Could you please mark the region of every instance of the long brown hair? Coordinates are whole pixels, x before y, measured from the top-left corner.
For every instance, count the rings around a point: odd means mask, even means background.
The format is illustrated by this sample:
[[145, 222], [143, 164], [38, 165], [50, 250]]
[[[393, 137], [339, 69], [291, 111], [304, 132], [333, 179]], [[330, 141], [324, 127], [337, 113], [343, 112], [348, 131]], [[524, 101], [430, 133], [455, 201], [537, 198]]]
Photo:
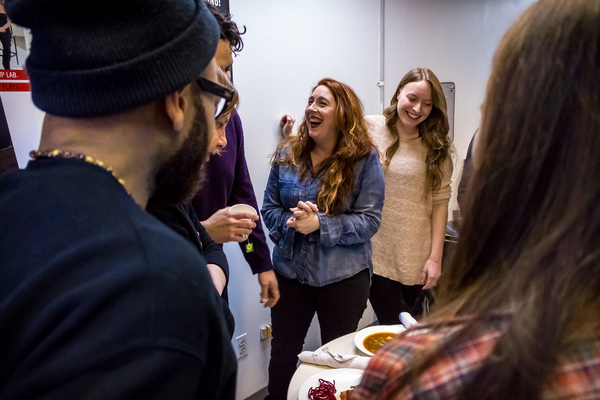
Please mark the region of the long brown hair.
[[465, 212], [458, 249], [441, 281], [437, 309], [425, 325], [440, 329], [449, 316], [467, 317], [470, 321], [457, 333], [447, 338], [441, 346], [422, 356], [419, 362], [405, 378], [394, 383], [398, 389], [417, 380], [420, 373], [440, 359], [442, 353], [477, 335], [496, 310], [514, 311], [491, 353], [458, 398], [497, 399], [539, 399], [546, 381], [558, 365], [559, 360], [582, 341], [594, 337], [600, 328], [600, 245], [600, 2], [585, 0], [541, 0], [530, 6], [505, 34], [496, 53], [484, 105], [478, 153], [474, 155], [475, 168], [467, 189]]
[[432, 191], [440, 188], [443, 176], [443, 162], [449, 157], [452, 145], [448, 136], [449, 127], [446, 102], [442, 87], [436, 75], [430, 70], [426, 68], [415, 68], [408, 72], [401, 80], [390, 102], [390, 106], [383, 111], [386, 121], [386, 125], [392, 136], [392, 141], [390, 145], [385, 151], [383, 165], [387, 167], [401, 144], [396, 125], [399, 118], [397, 109], [398, 103], [397, 97], [404, 86], [412, 82], [427, 81], [431, 88], [433, 105], [430, 115], [418, 126], [421, 139], [427, 148], [426, 165], [426, 182], [424, 195], [428, 196]]
[[316, 171], [310, 171], [307, 166], [307, 162], [310, 158], [311, 150], [315, 147], [315, 143], [308, 133], [307, 121], [303, 119], [297, 134], [286, 139], [278, 146], [278, 150], [285, 147], [289, 146], [290, 150], [285, 157], [272, 160], [287, 166], [297, 168], [301, 177], [305, 177], [312, 173], [316, 175], [321, 174], [320, 187], [316, 200], [319, 210], [325, 214], [336, 215], [341, 213], [346, 209], [349, 198], [354, 189], [355, 177], [354, 169], [356, 162], [369, 156], [373, 145], [364, 119], [363, 104], [350, 86], [329, 78], [324, 78], [312, 89], [311, 93], [319, 86], [326, 86], [331, 92], [336, 102], [335, 115], [336, 126], [339, 132], [339, 138], [332, 155], [327, 159], [320, 163]]

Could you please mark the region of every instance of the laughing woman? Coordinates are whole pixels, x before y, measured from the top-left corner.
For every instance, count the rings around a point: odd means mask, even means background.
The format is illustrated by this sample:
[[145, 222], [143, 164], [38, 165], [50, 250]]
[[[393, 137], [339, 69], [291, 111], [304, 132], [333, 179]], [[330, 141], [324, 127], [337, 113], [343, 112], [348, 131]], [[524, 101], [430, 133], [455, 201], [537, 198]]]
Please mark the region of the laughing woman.
[[374, 140], [383, 156], [383, 164], [386, 182], [386, 203], [383, 209], [381, 228], [373, 238], [373, 255], [374, 273], [371, 289], [370, 300], [380, 324], [397, 324], [399, 313], [406, 311], [418, 317], [422, 312], [422, 302], [425, 290], [435, 286], [441, 274], [442, 254], [451, 192], [450, 185], [452, 172], [451, 145], [448, 135], [449, 127], [445, 99], [440, 82], [430, 69], [416, 67], [404, 76], [398, 86], [389, 107], [380, 115], [366, 117]]
[[325, 343], [355, 330], [366, 306], [372, 269], [370, 238], [378, 231], [384, 198], [384, 178], [378, 155], [372, 144], [363, 116], [363, 105], [352, 89], [344, 84], [331, 79], [322, 79], [311, 92], [303, 121], [297, 135], [289, 137], [279, 145], [273, 158], [271, 171], [265, 192], [261, 213], [274, 243], [273, 261], [279, 282], [281, 297], [279, 302], [271, 311], [273, 334], [268, 386], [270, 399], [284, 399], [313, 316], [317, 313], [321, 331], [321, 341]]

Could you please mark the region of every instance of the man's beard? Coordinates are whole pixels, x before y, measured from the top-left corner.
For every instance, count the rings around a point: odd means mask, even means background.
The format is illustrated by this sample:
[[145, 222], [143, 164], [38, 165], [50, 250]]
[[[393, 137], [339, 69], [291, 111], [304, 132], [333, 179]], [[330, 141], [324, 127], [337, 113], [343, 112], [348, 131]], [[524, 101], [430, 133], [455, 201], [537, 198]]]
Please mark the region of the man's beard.
[[209, 150], [209, 136], [205, 110], [199, 96], [195, 96], [195, 103], [196, 113], [189, 136], [184, 142], [179, 150], [159, 168], [155, 176], [152, 198], [156, 203], [171, 206], [188, 203], [198, 191], [204, 179], [203, 166], [208, 158]]

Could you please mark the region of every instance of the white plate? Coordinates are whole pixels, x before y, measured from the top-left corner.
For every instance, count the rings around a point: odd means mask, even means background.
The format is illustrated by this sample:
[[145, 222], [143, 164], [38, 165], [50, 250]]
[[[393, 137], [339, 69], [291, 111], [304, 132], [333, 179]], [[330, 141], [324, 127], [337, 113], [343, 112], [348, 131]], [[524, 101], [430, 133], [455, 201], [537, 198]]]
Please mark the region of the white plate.
[[377, 325], [375, 326], [371, 326], [363, 329], [356, 334], [354, 340], [356, 347], [362, 352], [369, 355], [373, 355], [375, 353], [370, 352], [363, 346], [363, 342], [366, 337], [374, 333], [381, 333], [386, 332], [399, 333], [407, 329], [402, 325]]
[[299, 390], [298, 397], [299, 400], [309, 400], [308, 395], [310, 388], [319, 386], [319, 379], [323, 379], [333, 383], [335, 380], [336, 396], [339, 400], [339, 394], [343, 391], [350, 390], [352, 386], [355, 386], [359, 384], [364, 371], [359, 369], [341, 368], [336, 369], [325, 370], [314, 375], [307, 379], [302, 385]]

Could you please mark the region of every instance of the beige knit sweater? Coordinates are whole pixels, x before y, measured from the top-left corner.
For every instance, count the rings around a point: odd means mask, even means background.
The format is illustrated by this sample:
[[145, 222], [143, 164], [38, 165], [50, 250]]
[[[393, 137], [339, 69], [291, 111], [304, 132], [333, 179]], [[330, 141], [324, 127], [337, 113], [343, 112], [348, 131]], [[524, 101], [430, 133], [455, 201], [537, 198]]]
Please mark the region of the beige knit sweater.
[[[425, 186], [426, 170], [425, 160], [427, 153], [425, 145], [418, 139], [402, 141], [388, 168], [384, 168], [386, 189], [380, 229], [372, 238], [374, 273], [381, 276], [409, 285], [419, 284], [422, 271], [431, 251], [431, 222], [433, 205], [448, 205], [451, 194], [451, 181], [453, 166], [450, 156], [444, 166], [444, 174], [441, 187], [430, 196], [423, 198]], [[385, 118], [381, 115], [366, 116], [373, 139], [383, 157], [392, 140], [391, 134], [385, 125]]]

